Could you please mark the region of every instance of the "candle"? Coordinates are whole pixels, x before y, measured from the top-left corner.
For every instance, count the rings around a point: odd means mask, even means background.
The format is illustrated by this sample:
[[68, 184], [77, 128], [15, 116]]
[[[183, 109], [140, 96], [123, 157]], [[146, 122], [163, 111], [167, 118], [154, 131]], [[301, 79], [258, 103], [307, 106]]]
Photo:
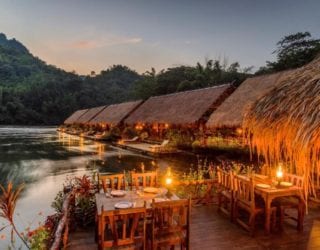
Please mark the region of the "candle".
[[167, 177], [166, 180], [166, 185], [171, 185], [172, 183], [172, 179], [169, 177]]
[[282, 166], [280, 164], [276, 173], [276, 176], [278, 181], [278, 185], [280, 185], [280, 181], [282, 180], [283, 176]]
[[171, 168], [169, 166], [167, 169], [165, 181], [166, 186], [168, 190], [167, 194], [165, 195], [169, 198], [171, 198], [172, 194], [170, 189], [171, 189], [172, 184], [173, 180], [171, 172]]
[[171, 185], [172, 183], [172, 178], [171, 169], [169, 166], [167, 169], [166, 178], [165, 183], [166, 181], [166, 185]]

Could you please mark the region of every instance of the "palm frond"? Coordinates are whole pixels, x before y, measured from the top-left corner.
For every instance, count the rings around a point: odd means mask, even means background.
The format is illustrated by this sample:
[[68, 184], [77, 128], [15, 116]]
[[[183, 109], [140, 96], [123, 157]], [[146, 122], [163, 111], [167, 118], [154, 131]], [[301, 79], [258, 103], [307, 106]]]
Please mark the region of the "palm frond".
[[282, 162], [287, 163], [288, 171], [305, 177], [305, 183], [304, 192], [305, 198], [314, 191], [314, 175], [320, 175], [320, 111], [320, 57], [309, 64], [296, 70], [292, 71], [282, 78], [280, 83], [272, 90], [262, 97], [252, 105], [245, 115], [243, 125], [243, 129], [247, 131], [246, 137], [251, 149], [256, 151], [259, 155], [263, 155], [269, 166], [273, 167]]

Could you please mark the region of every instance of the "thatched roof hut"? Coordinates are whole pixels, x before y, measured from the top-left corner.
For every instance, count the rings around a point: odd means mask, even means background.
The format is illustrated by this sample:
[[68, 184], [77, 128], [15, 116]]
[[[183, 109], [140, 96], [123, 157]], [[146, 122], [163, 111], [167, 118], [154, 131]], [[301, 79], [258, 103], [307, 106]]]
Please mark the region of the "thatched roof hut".
[[100, 107], [95, 107], [90, 109], [75, 121], [75, 123], [85, 124], [87, 123], [97, 115], [104, 109], [108, 106], [98, 106]]
[[82, 109], [84, 110], [80, 110], [76, 111], [64, 121], [64, 124], [71, 124], [75, 123], [78, 119], [88, 111], [88, 109]]
[[251, 147], [257, 149], [258, 154], [263, 155], [269, 164], [274, 166], [280, 162], [284, 162], [289, 167], [288, 171], [304, 176], [306, 181], [306, 193], [313, 190], [314, 173], [320, 176], [320, 57], [309, 64], [293, 71], [289, 74], [285, 75], [275, 88], [257, 101], [246, 114], [243, 126], [248, 131]]
[[275, 87], [280, 83], [282, 78], [292, 71], [287, 71], [278, 73], [254, 77], [246, 79], [220, 106], [213, 112], [206, 124], [207, 127], [215, 128], [224, 127], [241, 127], [244, 115], [246, 111], [252, 104], [271, 90]]
[[132, 112], [142, 103], [142, 99], [137, 101], [127, 102], [118, 104], [114, 104], [110, 105], [101, 111], [99, 114], [89, 121], [90, 124], [107, 124], [113, 126], [115, 126], [119, 124]]
[[230, 93], [231, 85], [225, 84], [226, 85], [217, 86], [208, 88], [182, 92], [159, 96], [152, 97], [147, 100], [126, 119], [125, 118], [125, 123], [130, 124], [147, 123], [151, 124], [156, 123], [173, 124], [177, 125], [197, 123], [210, 108], [215, 108], [225, 99], [226, 95], [229, 95], [228, 90]]

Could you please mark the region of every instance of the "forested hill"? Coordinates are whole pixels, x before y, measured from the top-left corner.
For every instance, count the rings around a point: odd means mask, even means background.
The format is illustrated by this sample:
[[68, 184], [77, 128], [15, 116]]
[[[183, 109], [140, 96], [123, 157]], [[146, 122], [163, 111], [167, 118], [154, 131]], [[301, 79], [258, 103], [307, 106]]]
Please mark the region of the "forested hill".
[[124, 66], [115, 66], [105, 71], [95, 77], [85, 77], [70, 73], [47, 64], [31, 54], [26, 47], [14, 39], [8, 40], [4, 34], [0, 34], [0, 124], [12, 124], [35, 125], [45, 124], [50, 125], [59, 124], [74, 111], [81, 108], [114, 103], [132, 99], [131, 95], [133, 83], [141, 77], [138, 74]]
[[237, 84], [241, 83], [247, 76], [245, 72], [239, 73], [240, 65], [236, 62], [227, 67], [221, 65], [219, 61], [208, 60], [204, 66], [199, 63], [195, 67], [181, 66], [167, 69], [157, 73], [152, 69], [141, 75], [125, 66], [115, 65], [97, 74], [93, 72], [87, 76], [80, 76], [75, 73], [70, 73], [47, 64], [30, 53], [26, 47], [15, 39], [8, 40], [5, 35], [0, 33], [0, 124], [7, 125], [11, 124], [20, 125], [54, 125], [59, 124], [74, 111], [78, 109], [104, 105], [138, 99], [145, 99], [153, 95], [160, 95], [185, 90], [207, 87], [233, 81]]

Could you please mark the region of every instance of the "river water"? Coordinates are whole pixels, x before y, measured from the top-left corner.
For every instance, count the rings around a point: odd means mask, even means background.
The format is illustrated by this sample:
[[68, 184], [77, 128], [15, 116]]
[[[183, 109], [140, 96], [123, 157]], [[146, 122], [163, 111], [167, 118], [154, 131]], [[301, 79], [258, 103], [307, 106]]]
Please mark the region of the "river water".
[[[26, 184], [17, 203], [15, 220], [20, 231], [24, 231], [28, 227], [33, 228], [43, 221], [47, 215], [54, 213], [51, 204], [58, 191], [63, 188], [63, 184], [69, 176], [73, 176], [92, 175], [93, 171], [111, 172], [121, 172], [125, 170], [139, 169], [143, 162], [146, 170], [157, 167], [164, 171], [168, 165], [177, 171], [188, 171], [188, 169], [197, 163], [197, 157], [189, 155], [161, 158], [155, 158], [138, 154], [111, 146], [103, 143], [87, 140], [57, 132], [55, 127], [0, 127], [0, 184], [5, 185], [10, 181], [16, 186], [22, 183]], [[10, 242], [10, 234], [8, 228], [0, 232], [0, 249], [6, 249]], [[0, 228], [8, 224], [2, 219], [0, 219]], [[20, 242], [16, 242], [16, 247], [20, 246]]]

